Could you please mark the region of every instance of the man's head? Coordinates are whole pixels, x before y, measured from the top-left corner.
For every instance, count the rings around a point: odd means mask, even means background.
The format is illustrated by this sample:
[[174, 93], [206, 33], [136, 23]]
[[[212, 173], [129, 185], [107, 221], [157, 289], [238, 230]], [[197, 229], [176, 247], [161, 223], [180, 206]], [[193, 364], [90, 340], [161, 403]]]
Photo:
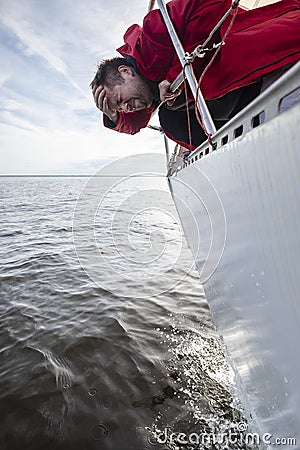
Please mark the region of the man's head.
[[100, 86], [103, 86], [107, 100], [111, 109], [126, 112], [140, 110], [151, 106], [154, 98], [150, 88], [145, 80], [139, 75], [131, 64], [125, 58], [117, 57], [111, 59], [107, 59], [100, 62], [97, 72], [90, 86], [93, 89]]

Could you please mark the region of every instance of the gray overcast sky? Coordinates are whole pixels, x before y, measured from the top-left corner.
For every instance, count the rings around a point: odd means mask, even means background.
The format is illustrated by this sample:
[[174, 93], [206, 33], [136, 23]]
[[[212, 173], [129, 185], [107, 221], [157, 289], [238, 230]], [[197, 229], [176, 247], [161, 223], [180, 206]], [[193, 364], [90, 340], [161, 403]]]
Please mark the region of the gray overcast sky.
[[101, 114], [94, 106], [89, 84], [95, 73], [97, 61], [105, 57], [118, 55], [115, 50], [123, 41], [123, 34], [132, 23], [141, 23], [148, 7], [148, 0], [131, 0], [127, 2], [116, 0], [47, 0], [0, 0], [0, 54], [1, 58], [0, 81], [0, 174], [51, 174], [92, 173], [100, 166], [102, 161], [139, 152], [164, 152], [162, 137], [156, 131], [144, 130], [134, 136], [123, 135], [103, 128]]

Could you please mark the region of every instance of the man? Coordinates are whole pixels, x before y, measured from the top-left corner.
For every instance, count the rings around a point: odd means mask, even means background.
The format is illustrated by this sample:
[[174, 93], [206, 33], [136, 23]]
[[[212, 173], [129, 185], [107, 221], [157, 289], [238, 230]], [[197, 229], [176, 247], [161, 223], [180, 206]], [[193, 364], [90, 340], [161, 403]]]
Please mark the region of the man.
[[[205, 135], [196, 119], [192, 97], [190, 91], [186, 100], [184, 91], [172, 95], [169, 91], [170, 85], [182, 69], [159, 10], [154, 10], [146, 15], [142, 27], [135, 25], [131, 26], [124, 35], [124, 45], [117, 50], [123, 57], [102, 61], [91, 85], [96, 105], [103, 113], [104, 125], [119, 132], [134, 134], [147, 125], [154, 110], [162, 100], [167, 102], [159, 109], [160, 123], [168, 137], [188, 148], [194, 148], [204, 140]], [[277, 3], [249, 11], [239, 9], [232, 27], [221, 49], [203, 77], [201, 89], [218, 128], [232, 117], [248, 103], [257, 96], [260, 91], [264, 77], [299, 60], [300, 50], [300, 0], [283, 0]], [[231, 5], [231, 0], [172, 0], [167, 5], [171, 19], [185, 50], [191, 53], [197, 45], [203, 43], [215, 25]], [[213, 52], [208, 52], [205, 58], [196, 58], [193, 64], [195, 75], [199, 77], [210, 60]], [[221, 42], [229, 25], [230, 16], [214, 36], [210, 45]], [[192, 136], [189, 133], [187, 105]]]

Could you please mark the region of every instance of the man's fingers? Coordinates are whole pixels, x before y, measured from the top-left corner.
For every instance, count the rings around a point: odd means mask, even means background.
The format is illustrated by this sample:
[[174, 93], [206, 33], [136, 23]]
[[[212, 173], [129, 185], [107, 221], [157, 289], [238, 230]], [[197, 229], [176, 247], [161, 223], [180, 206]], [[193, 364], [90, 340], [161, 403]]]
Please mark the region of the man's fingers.
[[98, 108], [102, 111], [104, 111], [104, 104], [107, 99], [106, 99], [105, 95], [105, 91], [103, 90], [102, 89], [99, 93], [98, 98]]
[[107, 116], [112, 121], [116, 123], [117, 123], [118, 119], [118, 115], [117, 111], [112, 109], [110, 105], [109, 100], [106, 96], [106, 93], [103, 87], [104, 86], [93, 87], [92, 91], [95, 103], [97, 108]]
[[97, 86], [99, 87], [94, 87], [92, 91], [95, 103], [97, 108], [99, 108], [101, 111], [102, 109], [103, 97], [105, 94], [105, 92], [102, 86]]
[[[96, 100], [96, 106], [102, 111], [104, 111], [104, 102], [106, 99], [105, 95], [105, 91], [103, 89], [99, 89], [96, 93], [96, 97], [95, 102]], [[106, 103], [107, 105], [107, 102]]]
[[102, 96], [102, 112], [107, 113], [108, 113], [109, 109], [108, 105], [108, 101], [106, 97], [104, 96]]

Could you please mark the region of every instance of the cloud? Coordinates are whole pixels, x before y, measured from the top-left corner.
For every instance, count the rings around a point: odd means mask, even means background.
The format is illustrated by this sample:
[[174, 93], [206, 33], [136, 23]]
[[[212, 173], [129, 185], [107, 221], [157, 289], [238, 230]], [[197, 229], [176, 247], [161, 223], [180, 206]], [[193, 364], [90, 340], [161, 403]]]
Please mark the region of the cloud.
[[[89, 84], [94, 75], [97, 61], [110, 55], [116, 54], [115, 50], [122, 42], [122, 37], [127, 27], [136, 22], [140, 22], [147, 9], [139, 0], [132, 0], [129, 6], [119, 1], [106, 2], [99, 0], [54, 0], [47, 2], [40, 0], [12, 1], [0, 3], [0, 53], [2, 68], [0, 78], [0, 173], [52, 173], [56, 171], [67, 170], [83, 161], [113, 158], [142, 151], [163, 151], [162, 137], [152, 131], [144, 131], [134, 136], [121, 135], [103, 127], [101, 114], [94, 106]], [[94, 166], [87, 163], [85, 171]]]
[[151, 130], [144, 130], [142, 136], [134, 136], [124, 135], [105, 129], [103, 134], [99, 133], [100, 125], [91, 124], [85, 132], [81, 130], [65, 131], [60, 129], [52, 131], [42, 128], [30, 128], [27, 123], [20, 120], [18, 126], [0, 123], [0, 145], [2, 150], [0, 154], [0, 166], [2, 174], [45, 174], [49, 173], [53, 174], [58, 173], [72, 174], [74, 169], [78, 173], [91, 174], [98, 168], [88, 161], [110, 160], [131, 154], [141, 153], [150, 151], [160, 153], [163, 149], [163, 140], [159, 134]]

